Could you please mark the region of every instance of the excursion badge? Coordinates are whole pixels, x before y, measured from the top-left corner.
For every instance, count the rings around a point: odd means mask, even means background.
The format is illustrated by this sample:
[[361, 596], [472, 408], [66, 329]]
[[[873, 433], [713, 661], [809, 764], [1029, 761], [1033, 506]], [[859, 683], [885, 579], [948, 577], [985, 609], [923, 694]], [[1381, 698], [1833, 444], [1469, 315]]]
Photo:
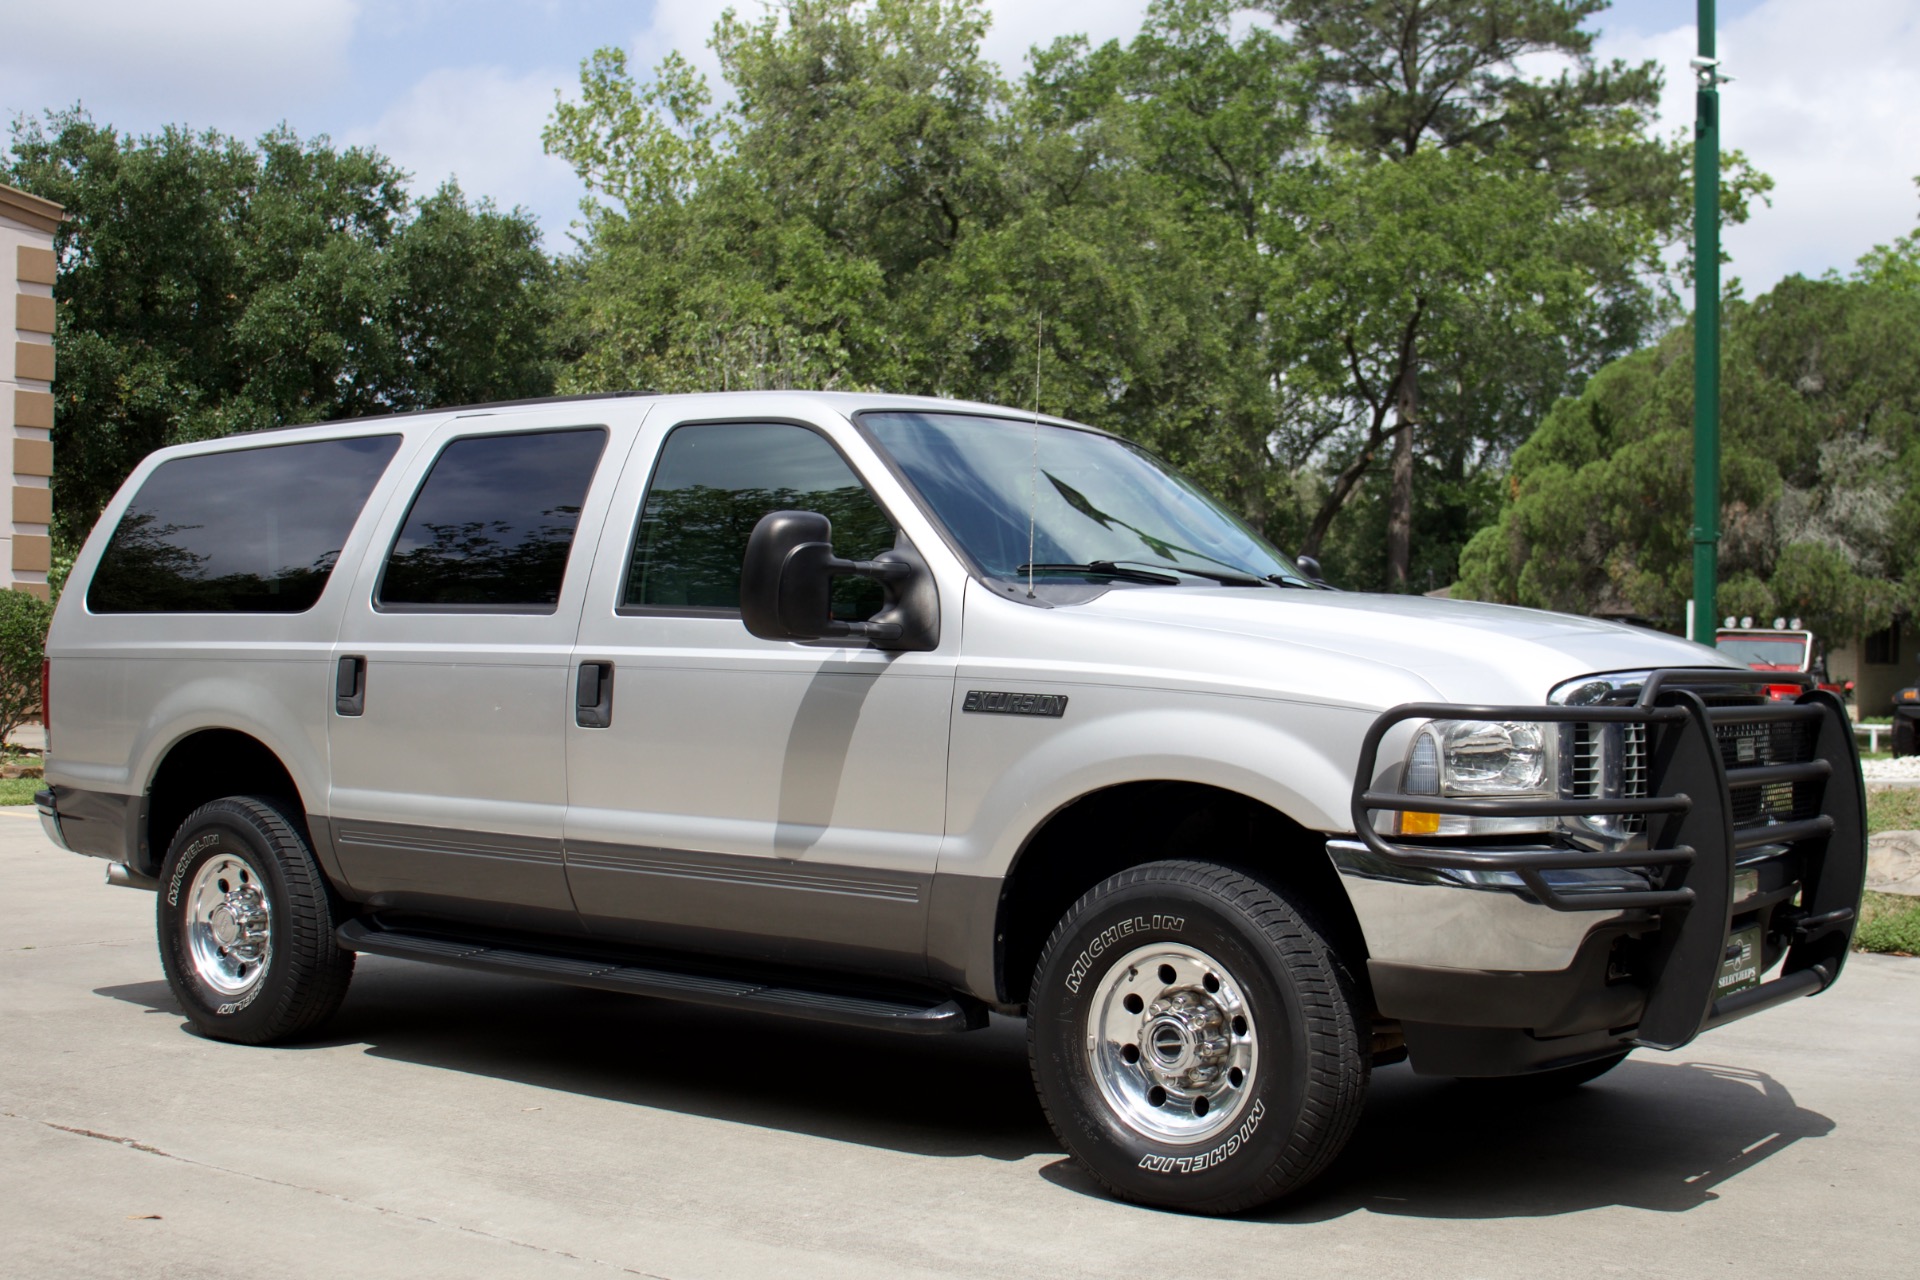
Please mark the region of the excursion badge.
[[1004, 692], [973, 690], [967, 693], [962, 708], [964, 712], [1037, 716], [1058, 718], [1064, 715], [1068, 700], [1065, 695]]

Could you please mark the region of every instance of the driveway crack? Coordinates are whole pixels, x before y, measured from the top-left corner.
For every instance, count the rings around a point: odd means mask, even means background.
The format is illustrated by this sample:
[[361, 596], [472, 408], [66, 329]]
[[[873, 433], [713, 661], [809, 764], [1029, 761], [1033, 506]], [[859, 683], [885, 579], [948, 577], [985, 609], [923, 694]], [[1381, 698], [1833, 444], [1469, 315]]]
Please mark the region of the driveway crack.
[[428, 1216], [389, 1207], [318, 1188], [175, 1154], [137, 1139], [20, 1115], [9, 1111], [0, 1114], [10, 1119], [31, 1120], [58, 1132], [117, 1145], [148, 1155], [235, 1177], [328, 1199], [351, 1207], [540, 1253], [553, 1255], [649, 1280], [671, 1280], [661, 1274], [639, 1270], [616, 1263]]

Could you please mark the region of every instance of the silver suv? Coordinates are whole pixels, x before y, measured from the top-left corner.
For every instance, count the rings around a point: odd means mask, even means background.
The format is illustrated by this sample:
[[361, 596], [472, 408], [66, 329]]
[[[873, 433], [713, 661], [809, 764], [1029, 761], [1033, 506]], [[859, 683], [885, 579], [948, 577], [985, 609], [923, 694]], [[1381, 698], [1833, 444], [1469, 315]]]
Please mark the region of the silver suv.
[[163, 449], [131, 475], [81, 552], [49, 635], [50, 752], [39, 811], [55, 842], [110, 862], [108, 880], [157, 890], [160, 958], [183, 1010], [206, 1035], [254, 1044], [311, 1034], [343, 1001], [356, 951], [908, 1034], [965, 1032], [997, 1012], [1027, 1018], [1036, 1087], [1061, 1141], [1115, 1194], [1184, 1210], [1237, 1211], [1297, 1189], [1327, 1166], [1353, 1131], [1372, 1067], [1410, 1057], [1414, 1071], [1572, 1087], [1643, 1047], [1673, 1049], [1710, 1027], [1832, 984], [1846, 957], [1864, 871], [1864, 790], [1842, 706], [1814, 686], [1785, 702], [1711, 650], [1644, 630], [1493, 605], [1330, 591], [1151, 454], [1102, 431], [989, 406], [889, 396], [758, 393], [549, 401], [288, 429]]

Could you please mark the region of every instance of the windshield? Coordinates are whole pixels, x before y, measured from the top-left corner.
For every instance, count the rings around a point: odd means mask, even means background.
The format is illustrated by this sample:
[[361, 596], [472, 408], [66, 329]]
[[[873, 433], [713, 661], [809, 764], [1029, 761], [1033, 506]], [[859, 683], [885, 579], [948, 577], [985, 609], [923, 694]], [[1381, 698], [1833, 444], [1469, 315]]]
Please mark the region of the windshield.
[[[1302, 587], [1310, 584], [1298, 568], [1185, 478], [1143, 450], [1114, 438], [1083, 430], [966, 414], [874, 412], [861, 415], [861, 422], [885, 448], [953, 536], [990, 577], [1023, 579], [1031, 562], [1038, 577], [1076, 574], [1073, 565], [1185, 570], [1200, 584], [1209, 575], [1260, 582], [1274, 577]], [[1085, 568], [1077, 576], [1115, 576]]]
[[1717, 651], [1734, 661], [1756, 669], [1789, 670], [1798, 671], [1803, 669], [1807, 658], [1808, 640], [1800, 637], [1758, 636], [1722, 633], [1717, 639]]

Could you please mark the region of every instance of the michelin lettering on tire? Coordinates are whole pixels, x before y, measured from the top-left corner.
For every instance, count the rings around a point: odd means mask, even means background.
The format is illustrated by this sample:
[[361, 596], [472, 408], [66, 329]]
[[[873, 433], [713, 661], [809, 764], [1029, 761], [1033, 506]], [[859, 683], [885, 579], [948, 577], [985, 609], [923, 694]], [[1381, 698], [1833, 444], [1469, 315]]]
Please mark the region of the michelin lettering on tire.
[[1250, 1139], [1259, 1126], [1265, 1112], [1264, 1101], [1256, 1098], [1248, 1116], [1225, 1141], [1197, 1156], [1172, 1156], [1149, 1153], [1141, 1156], [1137, 1167], [1151, 1172], [1187, 1174], [1201, 1172], [1222, 1163], [1240, 1150]]
[[197, 855], [219, 841], [220, 836], [217, 832], [207, 834], [194, 841], [183, 853], [177, 863], [174, 874], [169, 884], [167, 898], [168, 905], [178, 907], [180, 889], [188, 869]]
[[1179, 932], [1184, 929], [1185, 917], [1156, 914], [1151, 916], [1138, 915], [1116, 922], [1100, 932], [1078, 954], [1065, 979], [1066, 988], [1076, 995], [1091, 970], [1094, 961], [1123, 938], [1142, 932], [1154, 931]]

